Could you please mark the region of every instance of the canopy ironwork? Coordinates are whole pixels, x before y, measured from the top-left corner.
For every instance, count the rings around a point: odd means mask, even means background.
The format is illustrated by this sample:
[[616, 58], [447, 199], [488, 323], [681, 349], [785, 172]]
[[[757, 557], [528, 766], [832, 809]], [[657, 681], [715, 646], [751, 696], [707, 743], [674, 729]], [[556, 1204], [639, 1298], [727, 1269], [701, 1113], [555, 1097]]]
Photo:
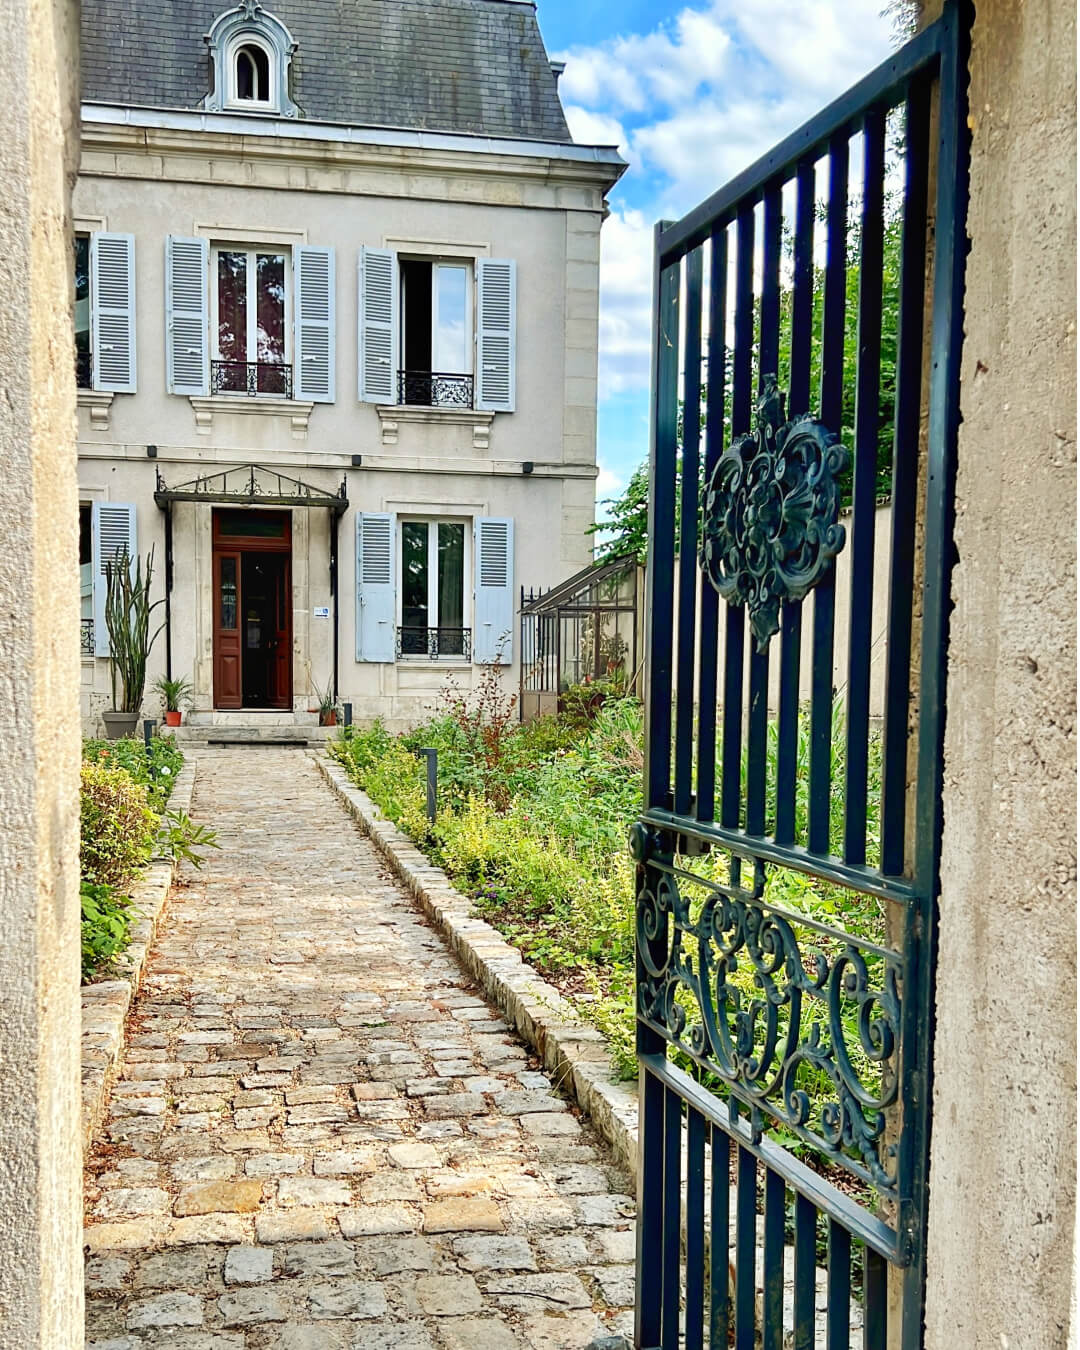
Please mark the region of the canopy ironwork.
[[345, 477], [336, 492], [309, 484], [274, 469], [255, 464], [247, 464], [199, 476], [174, 488], [168, 487], [159, 468], [156, 472], [155, 501], [163, 511], [169, 503], [178, 501], [273, 507], [325, 507], [339, 517], [348, 507]]

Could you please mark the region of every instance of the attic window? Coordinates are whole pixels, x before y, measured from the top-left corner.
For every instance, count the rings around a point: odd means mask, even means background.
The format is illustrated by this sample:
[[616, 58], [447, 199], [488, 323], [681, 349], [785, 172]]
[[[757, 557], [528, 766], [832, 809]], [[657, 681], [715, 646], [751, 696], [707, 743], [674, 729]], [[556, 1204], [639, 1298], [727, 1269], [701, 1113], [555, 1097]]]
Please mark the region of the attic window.
[[255, 0], [244, 0], [241, 4], [218, 16], [207, 35], [213, 72], [213, 89], [203, 104], [211, 111], [243, 111], [297, 117], [300, 111], [289, 96], [290, 68], [296, 45], [284, 24]]
[[234, 60], [233, 71], [234, 82], [233, 97], [237, 102], [270, 103], [270, 65], [267, 53], [261, 45], [254, 43], [245, 43], [237, 48]]

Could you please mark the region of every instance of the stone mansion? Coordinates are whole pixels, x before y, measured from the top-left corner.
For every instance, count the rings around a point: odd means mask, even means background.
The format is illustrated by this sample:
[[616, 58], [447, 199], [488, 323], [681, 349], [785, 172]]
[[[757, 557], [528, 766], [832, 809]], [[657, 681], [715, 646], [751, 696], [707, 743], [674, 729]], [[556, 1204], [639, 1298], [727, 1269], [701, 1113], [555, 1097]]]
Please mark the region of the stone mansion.
[[[192, 681], [194, 726], [304, 724], [321, 693], [400, 726], [430, 704], [451, 671], [468, 688], [482, 663], [497, 663], [517, 688], [519, 587], [550, 586], [587, 563], [594, 505], [599, 238], [607, 194], [625, 167], [613, 148], [574, 144], [557, 97], [558, 66], [548, 60], [530, 0], [287, 0], [147, 5], [139, 0], [83, 0], [82, 156], [73, 204], [82, 584], [82, 713], [88, 732], [111, 704], [104, 565], [121, 552], [154, 557], [154, 592], [163, 629], [151, 656], [148, 683], [165, 673]], [[144, 715], [157, 715], [156, 696], [147, 691]]]

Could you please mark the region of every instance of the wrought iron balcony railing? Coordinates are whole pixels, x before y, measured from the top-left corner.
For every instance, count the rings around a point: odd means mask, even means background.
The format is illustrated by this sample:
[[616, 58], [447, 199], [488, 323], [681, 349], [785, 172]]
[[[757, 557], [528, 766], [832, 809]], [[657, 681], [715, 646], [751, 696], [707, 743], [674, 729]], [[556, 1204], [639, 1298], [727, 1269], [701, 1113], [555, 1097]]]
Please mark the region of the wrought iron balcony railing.
[[399, 375], [399, 403], [403, 405], [472, 409], [473, 404], [474, 376], [468, 374], [400, 370]]
[[471, 628], [462, 628], [401, 626], [396, 629], [396, 657], [425, 657], [432, 660], [440, 658], [457, 657], [466, 660], [471, 660]]
[[81, 618], [81, 655], [91, 657], [95, 656], [95, 626], [93, 618]]
[[268, 396], [289, 399], [293, 397], [293, 370], [290, 364], [271, 362], [248, 362], [229, 360], [212, 360], [211, 365], [211, 394], [239, 394], [249, 396]]
[[93, 389], [93, 368], [91, 352], [75, 350], [75, 359], [76, 383], [78, 389]]

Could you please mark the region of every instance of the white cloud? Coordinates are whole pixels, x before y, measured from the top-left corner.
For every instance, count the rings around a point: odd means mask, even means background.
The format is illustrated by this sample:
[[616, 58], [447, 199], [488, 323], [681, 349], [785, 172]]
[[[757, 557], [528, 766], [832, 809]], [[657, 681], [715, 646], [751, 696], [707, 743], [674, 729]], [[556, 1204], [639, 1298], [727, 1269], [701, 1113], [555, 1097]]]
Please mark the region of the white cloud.
[[564, 110], [571, 135], [577, 143], [587, 145], [617, 145], [625, 158], [629, 151], [629, 137], [618, 119], [607, 114], [593, 111], [571, 104], [565, 106]]
[[600, 336], [599, 391], [601, 398], [628, 388], [648, 386], [651, 338], [652, 228], [640, 211], [614, 209], [602, 228], [601, 237], [599, 332]]
[[[664, 216], [677, 217], [726, 182], [888, 54], [891, 28], [878, 0], [711, 0], [688, 5], [647, 33], [616, 36], [592, 47], [576, 47], [559, 55], [568, 63], [560, 85], [575, 138], [585, 142], [619, 144], [632, 166], [615, 199], [616, 205], [601, 235], [600, 397], [648, 386], [651, 318], [652, 222]], [[624, 193], [636, 209], [617, 204]]]
[[619, 474], [600, 463], [596, 485], [596, 494], [598, 499], [614, 497], [625, 487], [625, 477]]

